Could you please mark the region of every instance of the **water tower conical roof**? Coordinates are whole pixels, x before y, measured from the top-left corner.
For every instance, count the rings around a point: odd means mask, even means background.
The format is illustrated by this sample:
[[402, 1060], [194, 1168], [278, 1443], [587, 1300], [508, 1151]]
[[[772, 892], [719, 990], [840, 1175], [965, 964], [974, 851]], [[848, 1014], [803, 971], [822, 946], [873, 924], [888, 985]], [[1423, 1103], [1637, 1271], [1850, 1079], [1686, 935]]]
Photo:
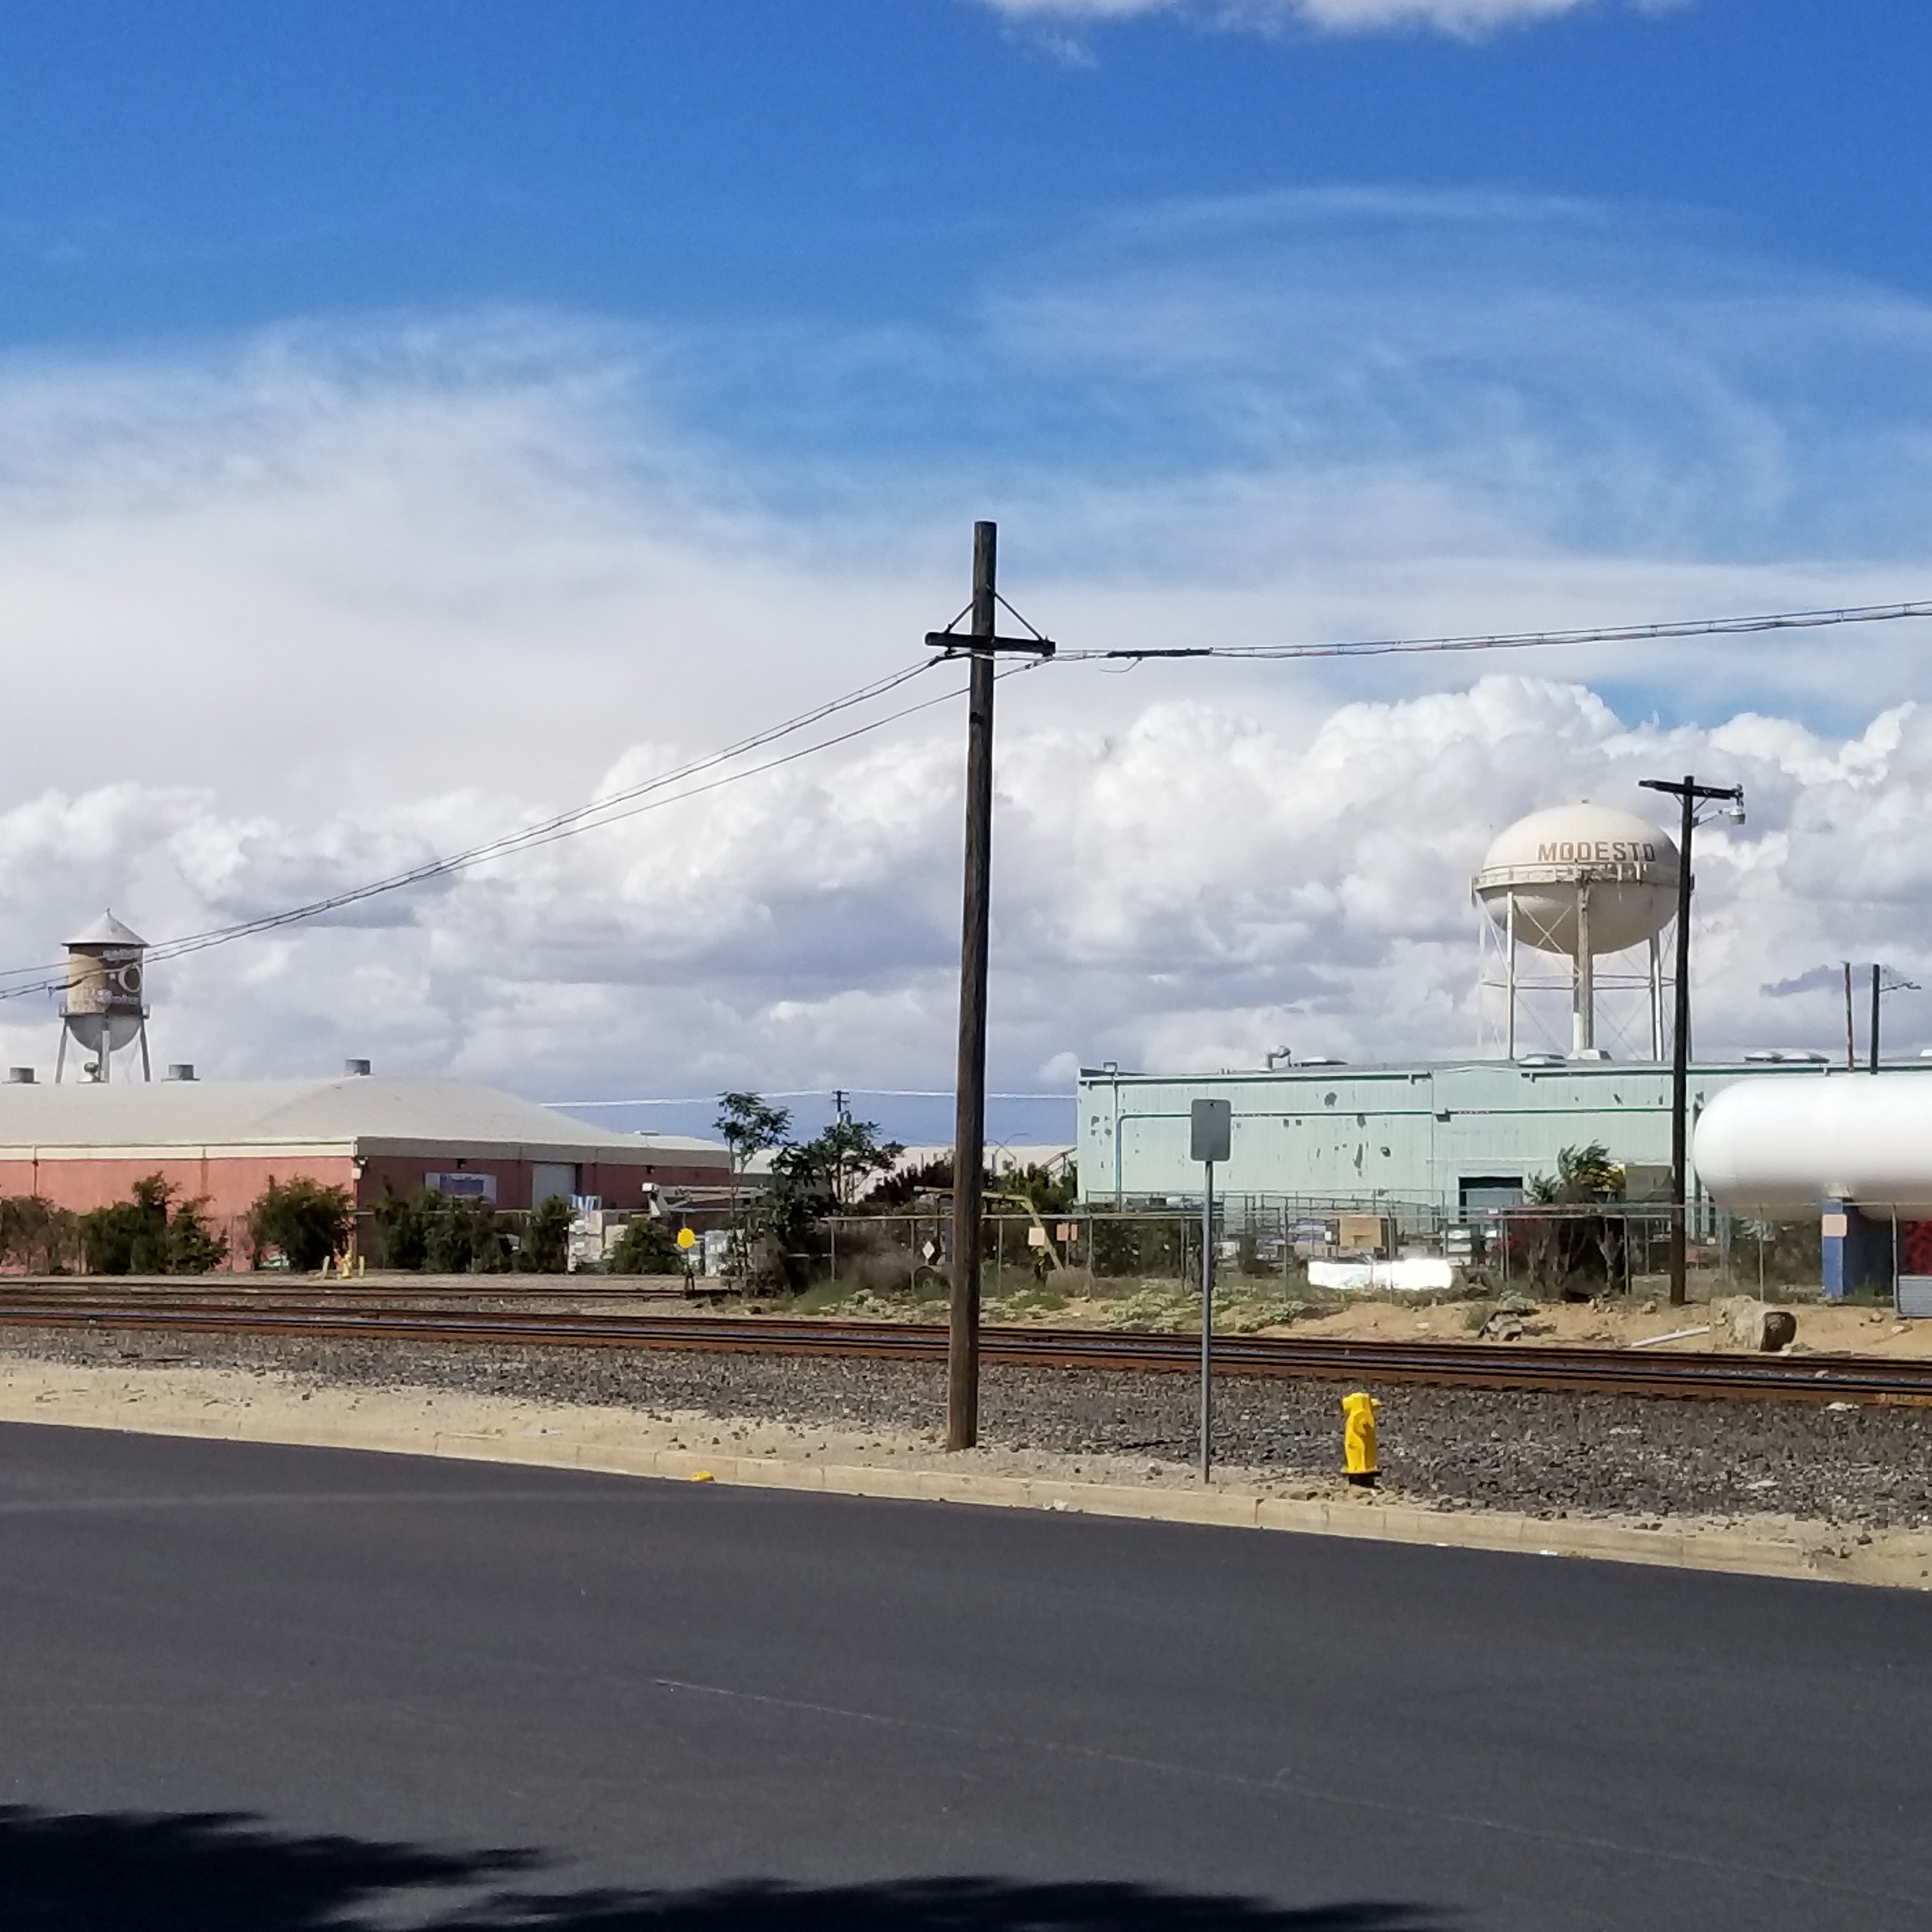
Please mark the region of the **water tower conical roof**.
[[148, 943], [107, 910], [86, 929], [64, 943], [70, 950], [97, 946], [130, 946], [145, 949]]

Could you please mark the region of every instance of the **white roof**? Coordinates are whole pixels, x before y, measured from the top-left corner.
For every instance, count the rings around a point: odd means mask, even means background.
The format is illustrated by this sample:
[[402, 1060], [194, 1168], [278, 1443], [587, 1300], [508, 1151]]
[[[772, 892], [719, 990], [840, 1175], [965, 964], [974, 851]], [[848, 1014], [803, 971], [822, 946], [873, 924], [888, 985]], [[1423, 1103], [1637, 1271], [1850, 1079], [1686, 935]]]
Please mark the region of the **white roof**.
[[618, 1133], [478, 1083], [442, 1076], [350, 1076], [309, 1080], [0, 1084], [0, 1157], [21, 1149], [141, 1150], [323, 1148], [365, 1154], [424, 1152], [480, 1157], [554, 1159], [646, 1166], [674, 1159], [682, 1165], [727, 1168], [729, 1156], [722, 1144], [676, 1136]]
[[70, 948], [100, 946], [128, 946], [146, 949], [148, 943], [108, 910], [100, 919], [64, 944]]
[[[986, 1149], [988, 1165], [995, 1174], [1005, 1174], [1030, 1166], [1049, 1168], [1071, 1160], [1077, 1150], [1066, 1144], [1010, 1144], [988, 1140]], [[954, 1150], [951, 1143], [906, 1146], [889, 1172], [894, 1174], [908, 1173], [938, 1160], [951, 1160]], [[756, 1178], [770, 1174], [776, 1150], [767, 1150], [752, 1156], [746, 1172]]]

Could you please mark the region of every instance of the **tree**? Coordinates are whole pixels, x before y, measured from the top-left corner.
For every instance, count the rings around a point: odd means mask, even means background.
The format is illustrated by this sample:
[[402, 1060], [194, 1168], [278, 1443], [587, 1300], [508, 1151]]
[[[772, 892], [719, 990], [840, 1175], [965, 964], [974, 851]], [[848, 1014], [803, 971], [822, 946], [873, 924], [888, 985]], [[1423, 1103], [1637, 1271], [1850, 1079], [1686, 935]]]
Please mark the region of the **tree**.
[[562, 1273], [568, 1270], [570, 1233], [575, 1213], [568, 1197], [553, 1195], [532, 1210], [524, 1225], [518, 1258], [521, 1267], [537, 1273]]
[[1566, 1148], [1558, 1151], [1557, 1177], [1533, 1177], [1528, 1189], [1532, 1200], [1540, 1204], [1580, 1205], [1620, 1199], [1624, 1186], [1624, 1169], [1610, 1158], [1605, 1145], [1594, 1142], [1580, 1149]]
[[790, 1110], [770, 1105], [754, 1093], [734, 1091], [722, 1094], [714, 1126], [730, 1150], [734, 1172], [742, 1174], [755, 1154], [782, 1144], [790, 1122]]
[[[1526, 1272], [1549, 1283], [1566, 1297], [1580, 1298], [1616, 1277], [1623, 1259], [1624, 1231], [1621, 1220], [1603, 1214], [1561, 1214], [1525, 1218], [1522, 1243]], [[1622, 1198], [1625, 1172], [1599, 1142], [1578, 1148], [1564, 1148], [1558, 1154], [1556, 1175], [1532, 1177], [1527, 1190], [1530, 1202], [1537, 1206], [1560, 1210], [1587, 1209]]]
[[867, 1196], [868, 1205], [881, 1210], [902, 1209], [911, 1206], [922, 1196], [950, 1193], [954, 1184], [954, 1161], [950, 1151], [918, 1165], [899, 1168], [881, 1178]]
[[279, 1251], [292, 1270], [317, 1271], [328, 1258], [346, 1248], [354, 1218], [348, 1192], [302, 1176], [280, 1184], [272, 1176], [266, 1189], [250, 1208], [247, 1224], [255, 1263], [258, 1267], [268, 1251]]
[[678, 1275], [686, 1272], [686, 1259], [670, 1228], [662, 1221], [650, 1215], [639, 1213], [628, 1220], [608, 1258], [607, 1266], [611, 1273], [640, 1275]]
[[1061, 1214], [1072, 1210], [1077, 1204], [1078, 1192], [1077, 1167], [1070, 1160], [1056, 1170], [1034, 1163], [1014, 1169], [1004, 1176], [1000, 1184], [1004, 1192], [1022, 1199], [1040, 1214]]
[[904, 1150], [901, 1143], [880, 1142], [876, 1124], [841, 1118], [809, 1141], [784, 1148], [772, 1162], [773, 1173], [778, 1180], [840, 1212], [850, 1208], [866, 1191], [872, 1179], [890, 1172]]
[[228, 1243], [208, 1228], [204, 1216], [206, 1197], [182, 1203], [170, 1213], [176, 1190], [158, 1173], [135, 1181], [129, 1199], [80, 1216], [76, 1229], [83, 1260], [89, 1272], [116, 1275], [203, 1273], [220, 1265], [227, 1258]]
[[753, 1238], [740, 1213], [742, 1178], [751, 1160], [759, 1153], [782, 1144], [791, 1120], [789, 1110], [770, 1105], [754, 1093], [730, 1090], [719, 1096], [719, 1110], [713, 1125], [727, 1144], [730, 1156], [730, 1212], [732, 1231], [732, 1268], [742, 1280], [748, 1270], [748, 1256]]

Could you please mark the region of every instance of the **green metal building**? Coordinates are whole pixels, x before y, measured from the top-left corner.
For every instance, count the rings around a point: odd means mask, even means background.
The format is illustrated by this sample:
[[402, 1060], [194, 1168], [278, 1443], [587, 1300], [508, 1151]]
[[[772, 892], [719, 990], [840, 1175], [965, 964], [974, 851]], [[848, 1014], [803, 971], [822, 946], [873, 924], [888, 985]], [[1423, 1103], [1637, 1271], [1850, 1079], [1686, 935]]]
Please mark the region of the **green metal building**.
[[[1372, 1066], [1310, 1064], [1262, 1072], [1175, 1077], [1084, 1069], [1078, 1079], [1078, 1163], [1082, 1198], [1094, 1206], [1185, 1198], [1201, 1191], [1201, 1168], [1188, 1157], [1190, 1106], [1196, 1097], [1225, 1098], [1233, 1105], [1232, 1156], [1216, 1175], [1217, 1192], [1288, 1205], [1424, 1208], [1450, 1215], [1489, 1210], [1520, 1200], [1534, 1176], [1554, 1174], [1562, 1150], [1600, 1143], [1628, 1172], [1626, 1199], [1667, 1198], [1670, 1135], [1670, 1069], [1654, 1063], [1522, 1060]], [[1692, 1117], [1722, 1087], [1756, 1076], [1829, 1071], [1819, 1060], [1789, 1057], [1694, 1067], [1688, 1089]]]

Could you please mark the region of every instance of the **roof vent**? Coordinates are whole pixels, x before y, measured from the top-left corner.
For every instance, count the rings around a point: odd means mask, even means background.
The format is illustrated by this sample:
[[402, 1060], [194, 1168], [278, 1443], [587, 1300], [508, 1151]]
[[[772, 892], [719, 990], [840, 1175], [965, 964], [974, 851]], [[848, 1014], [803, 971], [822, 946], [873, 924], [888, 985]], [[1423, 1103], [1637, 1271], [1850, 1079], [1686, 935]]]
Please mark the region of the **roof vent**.
[[165, 1077], [170, 1082], [193, 1082], [197, 1078], [194, 1063], [176, 1063], [169, 1064]]
[[344, 1063], [345, 1076], [354, 1077], [368, 1077], [371, 1072], [371, 1062], [368, 1058], [346, 1058]]
[[35, 1084], [35, 1070], [32, 1066], [16, 1066], [8, 1068], [6, 1074], [6, 1084]]

